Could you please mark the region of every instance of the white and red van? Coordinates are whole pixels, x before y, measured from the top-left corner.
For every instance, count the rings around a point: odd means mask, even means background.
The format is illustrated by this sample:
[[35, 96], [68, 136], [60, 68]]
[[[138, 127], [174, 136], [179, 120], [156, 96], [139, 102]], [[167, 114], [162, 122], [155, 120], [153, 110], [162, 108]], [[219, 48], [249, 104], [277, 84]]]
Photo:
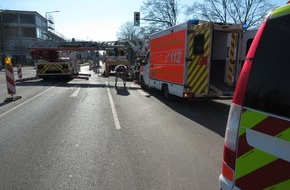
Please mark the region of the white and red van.
[[219, 187], [224, 190], [229, 189], [268, 189], [283, 190], [290, 189], [290, 3], [272, 11], [266, 18], [258, 30], [248, 53], [236, 87], [228, 119], [226, 130], [221, 174], [219, 178]]

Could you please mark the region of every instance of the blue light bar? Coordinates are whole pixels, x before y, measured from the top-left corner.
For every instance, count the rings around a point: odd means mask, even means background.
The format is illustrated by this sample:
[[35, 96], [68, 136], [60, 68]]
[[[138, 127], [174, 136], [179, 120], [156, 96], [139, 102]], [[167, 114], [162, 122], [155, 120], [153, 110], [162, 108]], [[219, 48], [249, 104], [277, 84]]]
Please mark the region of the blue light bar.
[[247, 25], [249, 24], [244, 24], [243, 23], [242, 28], [246, 30], [249, 26]]
[[199, 22], [199, 20], [197, 19], [190, 19], [192, 20], [188, 20], [188, 24], [190, 25], [191, 24], [198, 24]]

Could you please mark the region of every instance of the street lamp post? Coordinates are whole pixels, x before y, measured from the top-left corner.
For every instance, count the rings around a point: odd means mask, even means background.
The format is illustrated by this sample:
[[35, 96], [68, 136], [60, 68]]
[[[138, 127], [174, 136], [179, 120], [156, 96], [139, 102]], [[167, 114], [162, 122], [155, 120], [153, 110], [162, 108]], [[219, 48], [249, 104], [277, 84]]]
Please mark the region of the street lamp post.
[[61, 11], [48, 11], [50, 12], [45, 12], [45, 17], [47, 22], [47, 26], [49, 29], [49, 23], [50, 21], [53, 25], [54, 24], [50, 19], [49, 21], [48, 15], [52, 13], [56, 13]]
[[45, 12], [45, 17], [47, 20], [47, 15], [51, 13], [56, 13], [61, 11], [48, 11], [50, 12]]

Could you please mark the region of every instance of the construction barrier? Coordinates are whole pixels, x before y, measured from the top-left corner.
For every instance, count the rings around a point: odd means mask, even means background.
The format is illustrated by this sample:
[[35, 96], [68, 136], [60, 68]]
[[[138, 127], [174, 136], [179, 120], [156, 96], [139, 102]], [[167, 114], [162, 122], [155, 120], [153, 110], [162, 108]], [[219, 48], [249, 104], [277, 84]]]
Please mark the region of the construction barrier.
[[81, 66], [79, 62], [77, 62], [77, 71], [80, 72], [81, 70]]
[[21, 82], [22, 76], [22, 70], [21, 65], [19, 62], [17, 65], [17, 69], [18, 77], [20, 80]]
[[30, 77], [26, 78], [23, 78], [15, 80], [15, 82], [22, 82], [32, 80], [39, 79], [39, 77]]
[[15, 81], [14, 77], [13, 68], [11, 61], [11, 58], [10, 57], [6, 57], [5, 60], [5, 70], [7, 85], [7, 90], [9, 95], [13, 95], [16, 94]]
[[84, 79], [89, 80], [89, 77], [85, 77], [84, 75], [84, 77], [76, 75], [73, 75], [72, 78], [77, 79]]
[[76, 75], [73, 75], [72, 78], [77, 79], [84, 79], [89, 80], [89, 77], [91, 77], [91, 74], [78, 73], [80, 74]]
[[22, 67], [20, 63], [18, 63], [17, 66], [18, 79], [14, 81], [17, 82], [24, 82], [25, 81], [38, 79], [40, 77], [35, 77], [21, 78], [23, 77], [22, 74]]
[[7, 98], [6, 97], [6, 101], [13, 101], [21, 98], [21, 96], [14, 96], [16, 93], [15, 81], [14, 77], [13, 68], [11, 61], [11, 59], [10, 57], [6, 57], [5, 60], [5, 69], [7, 85], [7, 90], [9, 95], [11, 95], [11, 97]]
[[86, 74], [80, 73], [77, 75], [87, 76], [91, 76], [91, 74]]

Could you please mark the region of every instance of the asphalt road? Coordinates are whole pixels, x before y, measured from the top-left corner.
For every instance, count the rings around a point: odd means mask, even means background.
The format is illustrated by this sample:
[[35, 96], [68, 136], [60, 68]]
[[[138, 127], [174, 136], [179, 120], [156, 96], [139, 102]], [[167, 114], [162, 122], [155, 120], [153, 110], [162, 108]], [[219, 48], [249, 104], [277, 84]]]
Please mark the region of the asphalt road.
[[[0, 189], [11, 190], [57, 189], [80, 190], [100, 189], [109, 190], [187, 190], [192, 189], [205, 190], [218, 189], [218, 176], [220, 172], [224, 135], [230, 100], [200, 100], [190, 101], [180, 100], [166, 101], [159, 92], [152, 90], [145, 93], [135, 82], [128, 82], [125, 90], [120, 81], [115, 89], [113, 77], [104, 78], [89, 71], [87, 67], [82, 67], [83, 72], [92, 74], [89, 80], [77, 79], [66, 81], [59, 80], [45, 81], [39, 79], [16, 84], [16, 96], [23, 96], [20, 100], [8, 103], [4, 101], [7, 96], [6, 84], [3, 69], [0, 74]], [[23, 77], [33, 76], [35, 71], [31, 68], [27, 68], [27, 72]]]

